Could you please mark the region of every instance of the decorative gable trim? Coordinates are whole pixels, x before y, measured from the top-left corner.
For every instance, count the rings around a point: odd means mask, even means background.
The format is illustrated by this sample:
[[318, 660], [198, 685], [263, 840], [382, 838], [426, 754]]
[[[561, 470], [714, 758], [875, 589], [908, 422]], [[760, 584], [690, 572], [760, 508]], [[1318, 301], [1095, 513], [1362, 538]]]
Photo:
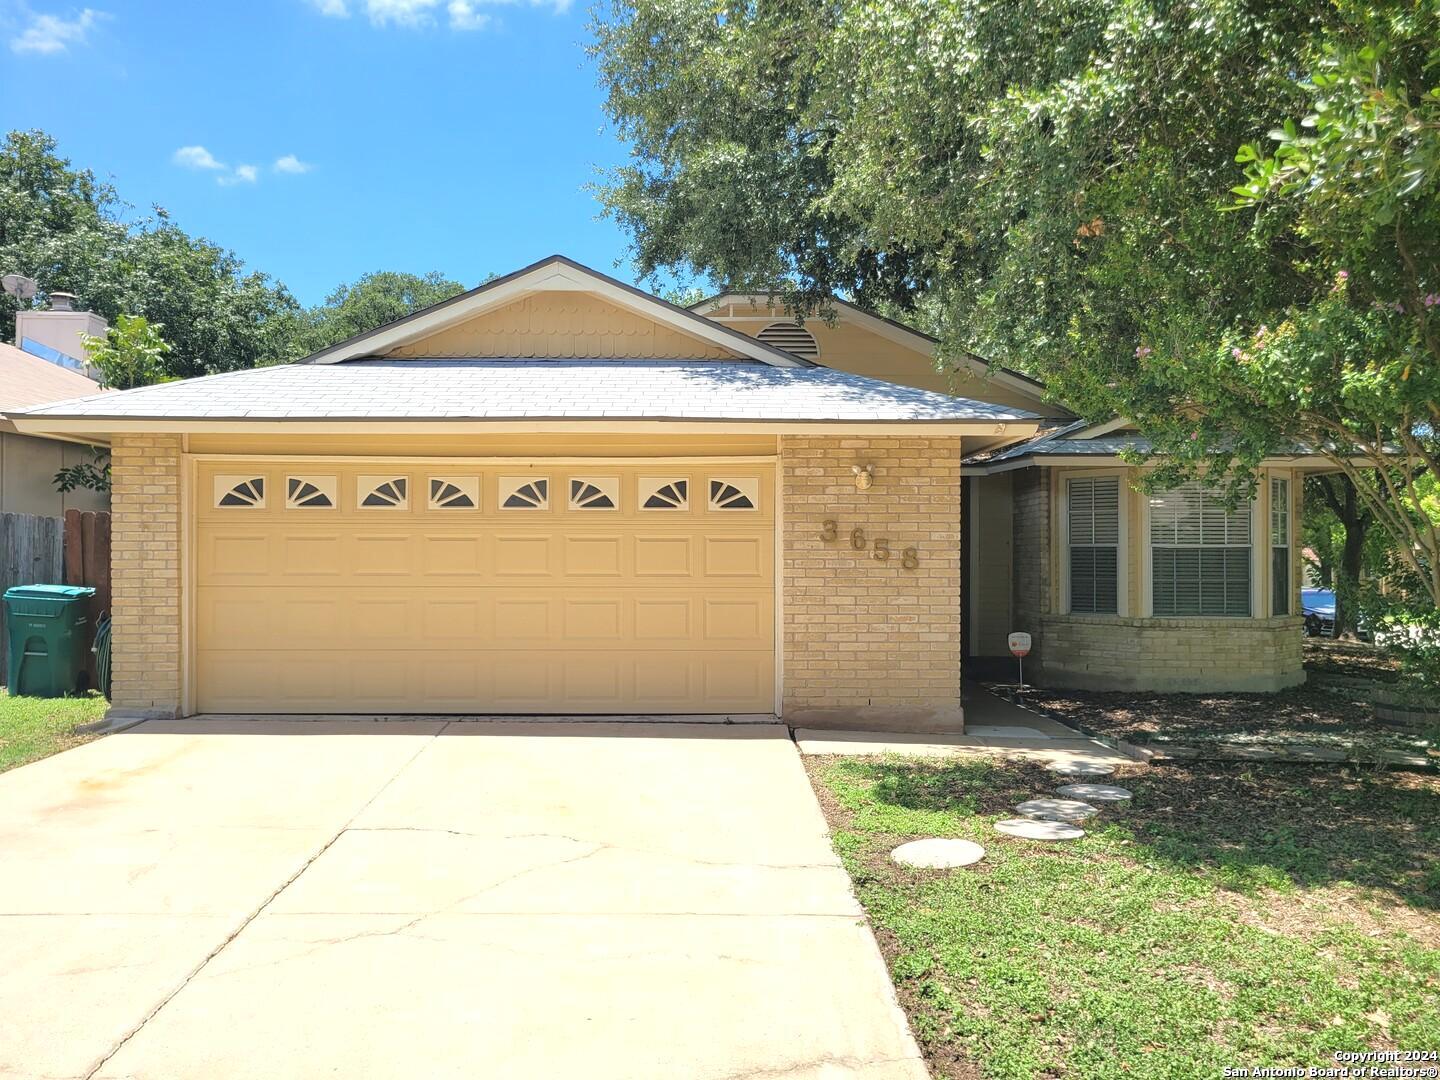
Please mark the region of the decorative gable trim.
[[561, 291], [589, 293], [723, 349], [740, 358], [756, 360], [777, 367], [812, 367], [810, 362], [636, 288], [566, 258], [556, 255], [401, 319], [313, 354], [300, 363], [328, 364], [385, 353], [536, 292]]

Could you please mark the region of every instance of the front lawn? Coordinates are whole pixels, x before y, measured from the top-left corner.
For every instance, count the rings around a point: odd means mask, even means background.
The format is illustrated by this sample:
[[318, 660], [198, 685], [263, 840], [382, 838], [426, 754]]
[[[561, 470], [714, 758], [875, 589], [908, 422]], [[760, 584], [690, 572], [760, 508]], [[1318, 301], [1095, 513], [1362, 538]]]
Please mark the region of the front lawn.
[[[1048, 843], [1000, 836], [991, 826], [1022, 800], [1053, 792], [1060, 780], [1034, 763], [810, 758], [807, 762], [839, 850], [879, 938], [910, 1020], [937, 1076], [1014, 1078], [1214, 1077], [1228, 1065], [1320, 1066], [1340, 1050], [1440, 1047], [1440, 780], [1427, 775], [1338, 768], [1326, 771], [1288, 766], [1185, 764], [1130, 769], [1116, 780], [1134, 791], [1134, 805], [1104, 810], [1079, 841]], [[948, 872], [898, 868], [887, 855], [897, 844], [922, 836], [963, 837], [982, 843], [988, 855], [973, 867]]]
[[75, 733], [76, 726], [100, 720], [108, 708], [107, 700], [98, 694], [66, 698], [11, 697], [0, 688], [0, 772], [29, 763], [92, 740], [97, 735]]

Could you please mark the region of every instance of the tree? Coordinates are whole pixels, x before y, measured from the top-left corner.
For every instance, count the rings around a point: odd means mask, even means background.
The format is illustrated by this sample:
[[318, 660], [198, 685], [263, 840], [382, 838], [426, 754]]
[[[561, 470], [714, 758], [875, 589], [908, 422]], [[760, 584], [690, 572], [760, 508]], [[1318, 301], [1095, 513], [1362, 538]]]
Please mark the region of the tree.
[[[173, 350], [161, 335], [162, 326], [150, 323], [145, 317], [121, 313], [103, 336], [85, 336], [83, 343], [88, 359], [100, 371], [102, 387], [125, 390], [165, 381], [165, 358]], [[58, 491], [67, 492], [80, 488], [102, 491], [109, 491], [111, 478], [110, 454], [107, 448], [90, 446], [90, 459], [63, 468], [56, 473], [53, 481]]]
[[788, 304], [808, 314], [837, 292], [874, 306], [922, 309], [941, 336], [941, 362], [974, 350], [1046, 379], [1056, 396], [1089, 417], [1130, 416], [1156, 447], [1147, 482], [1158, 486], [1197, 474], [1236, 497], [1251, 489], [1259, 461], [1303, 444], [1347, 477], [1433, 605], [1440, 604], [1440, 536], [1418, 505], [1416, 483], [1435, 463], [1439, 366], [1433, 313], [1440, 312], [1440, 159], [1436, 85], [1440, 16], [1433, 4], [1401, 0], [1304, 6], [1278, 0], [1044, 0], [1017, 6], [974, 0], [783, 0], [763, 5], [693, 0], [616, 0], [597, 16], [595, 49], [610, 115], [633, 155], [600, 190], [610, 213], [629, 229], [641, 272], [673, 271], [751, 287], [778, 285]]
[[1385, 552], [1371, 552], [1366, 542], [1372, 535], [1373, 515], [1360, 500], [1353, 484], [1342, 474], [1320, 474], [1307, 478], [1304, 532], [1308, 545], [1315, 548], [1319, 557], [1322, 580], [1333, 587], [1336, 595], [1334, 630], [1336, 637], [1358, 629], [1361, 580], [1370, 554], [1371, 569], [1380, 572]]
[[102, 387], [124, 391], [166, 380], [164, 358], [173, 350], [161, 335], [162, 325], [150, 323], [145, 317], [121, 313], [103, 336], [87, 336], [82, 340], [88, 359], [100, 371]]
[[[300, 306], [283, 286], [261, 273], [247, 270], [234, 253], [186, 233], [160, 208], [134, 222], [113, 188], [58, 155], [56, 141], [45, 133], [12, 131], [0, 147], [0, 268], [35, 278], [46, 292], [62, 290], [74, 293], [81, 304], [112, 321], [124, 312], [164, 323], [173, 349], [165, 356], [166, 373], [176, 378], [239, 369], [294, 356], [294, 337], [301, 327]], [[8, 295], [0, 297], [0, 336], [13, 338], [16, 301]]]
[[308, 312], [306, 328], [300, 338], [305, 353], [317, 351], [450, 298], [465, 290], [465, 286], [434, 271], [423, 276], [406, 273], [379, 271], [364, 275], [353, 284], [341, 284], [319, 305]]

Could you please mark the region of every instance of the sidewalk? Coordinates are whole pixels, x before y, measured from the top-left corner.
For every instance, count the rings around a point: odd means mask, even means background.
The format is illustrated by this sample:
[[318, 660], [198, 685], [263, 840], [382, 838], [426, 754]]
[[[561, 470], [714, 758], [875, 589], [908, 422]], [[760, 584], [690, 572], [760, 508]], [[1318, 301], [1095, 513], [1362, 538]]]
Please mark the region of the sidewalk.
[[963, 735], [798, 729], [793, 734], [801, 752], [807, 755], [869, 755], [894, 753], [918, 756], [999, 756], [1034, 759], [1048, 763], [1081, 761], [1119, 766], [1137, 764], [1132, 758], [1057, 721], [1022, 708], [989, 692], [978, 684], [966, 683], [964, 689], [965, 731]]

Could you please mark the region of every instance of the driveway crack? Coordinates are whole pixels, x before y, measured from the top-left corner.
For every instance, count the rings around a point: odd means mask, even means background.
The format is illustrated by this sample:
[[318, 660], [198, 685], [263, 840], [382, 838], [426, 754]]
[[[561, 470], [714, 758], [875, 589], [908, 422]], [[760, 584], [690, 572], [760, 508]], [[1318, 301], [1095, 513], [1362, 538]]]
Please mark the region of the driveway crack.
[[372, 794], [298, 869], [276, 888], [218, 945], [211, 951], [129, 1031], [84, 1075], [84, 1080], [92, 1080], [116, 1054], [120, 1052], [161, 1010], [181, 992], [271, 904], [317, 860], [326, 853], [360, 815], [410, 767], [438, 738], [451, 725], [447, 723], [427, 738]]

